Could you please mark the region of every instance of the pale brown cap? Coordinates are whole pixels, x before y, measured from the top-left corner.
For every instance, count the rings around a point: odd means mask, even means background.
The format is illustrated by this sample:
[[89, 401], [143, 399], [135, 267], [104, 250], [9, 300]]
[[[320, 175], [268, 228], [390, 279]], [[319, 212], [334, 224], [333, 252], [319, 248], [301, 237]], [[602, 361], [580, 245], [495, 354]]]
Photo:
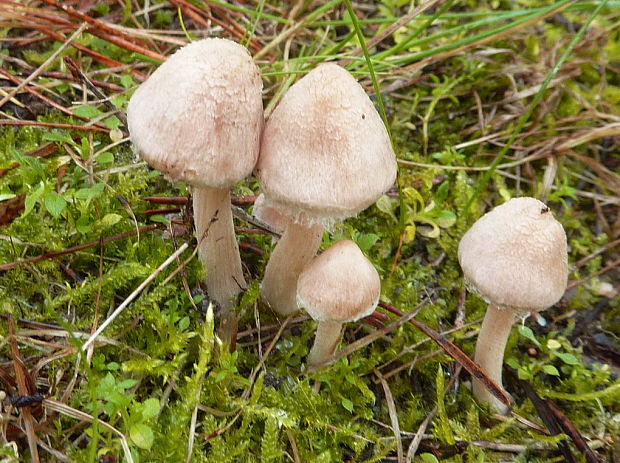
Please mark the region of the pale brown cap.
[[396, 159], [385, 127], [373, 104], [360, 85], [347, 71], [335, 64], [324, 64], [315, 68], [289, 89], [267, 121], [262, 139], [261, 152], [255, 172], [270, 205], [297, 222], [327, 224], [354, 215], [371, 205], [394, 183], [396, 174]]
[[376, 307], [380, 296], [381, 285], [379, 275], [372, 264], [353, 241], [344, 240], [337, 242], [307, 265], [300, 276], [297, 285], [297, 303], [300, 308], [305, 308], [314, 320], [321, 322], [329, 321], [338, 322], [355, 321], [371, 314]]
[[509, 308], [521, 313], [527, 313], [542, 310], [556, 303], [562, 296], [566, 288], [568, 272], [566, 235], [562, 226], [553, 216], [548, 207], [537, 199], [526, 197], [514, 198], [490, 211], [478, 220], [465, 234], [459, 244], [458, 257], [467, 282], [489, 303], [502, 308]]
[[279, 213], [276, 209], [270, 207], [266, 204], [265, 195], [262, 193], [257, 196], [253, 206], [252, 213], [254, 217], [268, 225], [274, 231], [280, 234], [284, 232], [289, 222], [288, 218]]
[[254, 167], [258, 156], [261, 130], [263, 125], [262, 84], [258, 69], [246, 49], [237, 43], [223, 39], [210, 38], [191, 43], [181, 48], [156, 70], [135, 92], [128, 105], [128, 122], [131, 139], [143, 159], [174, 181], [184, 181], [197, 187], [227, 188], [249, 175]]

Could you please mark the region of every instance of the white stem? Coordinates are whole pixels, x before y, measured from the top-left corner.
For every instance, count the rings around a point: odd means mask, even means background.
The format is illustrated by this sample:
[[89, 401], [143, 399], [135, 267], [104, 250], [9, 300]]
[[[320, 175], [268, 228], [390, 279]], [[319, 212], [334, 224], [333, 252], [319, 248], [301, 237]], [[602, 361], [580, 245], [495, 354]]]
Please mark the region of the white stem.
[[209, 297], [221, 306], [221, 315], [220, 334], [225, 342], [230, 342], [235, 329], [235, 316], [233, 312], [234, 300], [246, 285], [243, 273], [237, 242], [235, 237], [230, 198], [230, 191], [226, 189], [195, 188], [193, 192], [194, 219], [196, 228], [196, 235], [199, 242], [198, 256], [206, 271], [205, 281]]
[[[475, 360], [490, 378], [499, 386], [503, 389], [502, 378], [502, 370], [504, 353], [506, 345], [515, 316], [513, 311], [509, 309], [499, 309], [493, 305], [489, 305], [480, 331], [478, 337], [475, 353]], [[487, 389], [481, 382], [474, 380], [473, 385], [473, 392], [475, 397], [481, 401], [490, 404], [493, 409], [503, 414], [507, 414], [508, 408]]]
[[313, 366], [321, 363], [327, 358], [334, 353], [340, 340], [343, 323], [339, 322], [331, 322], [325, 321], [323, 322], [318, 322], [318, 324], [314, 343], [308, 355], [307, 360], [309, 366]]
[[297, 281], [301, 272], [316, 254], [321, 242], [323, 227], [319, 225], [315, 225], [309, 228], [298, 224], [289, 223], [284, 234], [278, 242], [271, 255], [265, 270], [265, 274], [261, 286], [261, 296], [271, 309], [282, 316], [286, 316], [299, 310], [296, 300]]

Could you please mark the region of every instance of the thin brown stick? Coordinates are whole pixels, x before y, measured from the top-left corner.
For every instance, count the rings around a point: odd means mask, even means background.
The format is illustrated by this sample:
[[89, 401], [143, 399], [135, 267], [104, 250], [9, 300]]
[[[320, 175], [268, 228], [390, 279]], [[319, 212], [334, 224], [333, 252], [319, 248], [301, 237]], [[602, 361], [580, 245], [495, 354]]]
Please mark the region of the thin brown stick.
[[[476, 379], [482, 383], [496, 398], [510, 408], [511, 404], [510, 400], [504, 392], [494, 381], [490, 379], [480, 367], [457, 346], [429, 327], [415, 319], [412, 318], [408, 321], [428, 336], [469, 373]], [[395, 307], [380, 300], [379, 306], [390, 312], [402, 317], [404, 313]]]
[[[209, 27], [209, 23], [202, 16], [205, 12], [194, 5], [184, 0], [170, 0], [172, 4], [180, 8], [184, 14], [185, 14], [199, 25], [205, 28]], [[245, 32], [237, 27], [237, 24], [231, 21], [232, 26], [216, 17], [209, 14], [208, 16], [208, 20], [213, 22], [221, 27], [239, 40], [242, 40]], [[249, 42], [249, 47], [256, 51], [261, 50], [261, 46], [254, 38]], [[221, 9], [214, 5], [210, 5], [216, 9]]]
[[610, 264], [601, 269], [594, 273], [580, 280], [575, 281], [569, 284], [566, 289], [567, 291], [581, 285], [582, 284], [595, 277], [605, 273], [619, 266], [620, 266], [620, 259], [617, 259]]
[[0, 271], [4, 271], [13, 269], [25, 264], [33, 263], [77, 252], [87, 248], [96, 246], [100, 244], [106, 243], [123, 239], [163, 227], [163, 224], [151, 224], [140, 228], [103, 238], [102, 240], [97, 240], [82, 244], [69, 248], [63, 250], [55, 251], [21, 260], [2, 264], [0, 264]]
[[25, 79], [9, 92], [0, 101], [0, 108], [5, 104], [14, 96], [42, 73], [86, 28], [86, 24], [81, 24], [76, 30], [52, 55], [33, 72]]
[[[85, 118], [79, 117], [75, 115], [72, 111], [57, 103], [53, 100], [45, 96], [41, 93], [28, 85], [24, 87], [23, 86], [23, 90], [35, 96], [50, 106], [55, 108], [64, 113], [73, 117], [84, 120], [88, 120]], [[1, 74], [13, 83], [17, 85], [17, 89], [23, 82], [5, 70], [0, 67], [0, 74]]]
[[127, 118], [124, 113], [111, 102], [106, 95], [101, 92], [82, 71], [82, 70], [78, 63], [66, 55], [63, 60], [65, 64], [66, 64], [72, 75], [76, 80], [84, 84], [93, 92], [95, 96], [103, 100], [104, 105], [119, 118], [124, 127], [128, 128]]
[[27, 120], [22, 120], [0, 119], [0, 126], [20, 126], [43, 127], [58, 128], [103, 133], [109, 133], [109, 129], [99, 127], [95, 126], [83, 126], [71, 124], [46, 122]]
[[[9, 332], [9, 339], [11, 355], [13, 362], [13, 366], [15, 374], [18, 393], [23, 396], [29, 395], [35, 392], [28, 385], [27, 377], [28, 373], [20, 357], [19, 348], [18, 349], [15, 333], [15, 326], [12, 314], [9, 314], [8, 318]], [[40, 461], [38, 453], [37, 444], [38, 439], [34, 429], [34, 421], [29, 406], [21, 407], [21, 414], [23, 418], [26, 429], [27, 438], [32, 461], [36, 463]]]
[[[71, 46], [77, 50], [89, 56], [98, 62], [112, 68], [123, 68], [127, 66], [125, 64], [93, 50], [85, 46], [72, 42]], [[32, 27], [38, 30], [44, 34], [61, 42], [66, 39], [61, 34], [54, 30], [42, 27]], [[146, 80], [146, 75], [138, 70], [129, 68], [129, 70], [140, 82]]]
[[420, 304], [407, 314], [401, 313], [400, 318], [378, 330], [350, 344], [326, 358], [325, 360], [309, 367], [306, 372], [311, 373], [316, 371], [326, 365], [334, 362], [349, 355], [354, 352], [370, 344], [376, 340], [406, 323], [411, 320], [422, 308], [425, 304]]
[[555, 417], [556, 421], [563, 430], [571, 439], [575, 445], [585, 456], [587, 463], [601, 463], [598, 457], [587, 444], [585, 440], [574, 425], [569, 419], [558, 407], [552, 400], [546, 399], [547, 405]]
[[571, 271], [573, 271], [581, 267], [594, 258], [610, 249], [615, 247], [620, 244], [620, 238], [606, 244], [599, 249], [588, 255], [576, 262]]
[[91, 17], [65, 4], [61, 4], [55, 0], [43, 0], [44, 2], [57, 8], [63, 11], [73, 18], [91, 25], [88, 31], [94, 35], [127, 50], [139, 53], [151, 58], [162, 62], [166, 60], [165, 56], [146, 48], [141, 45], [131, 37], [112, 27], [103, 21]]

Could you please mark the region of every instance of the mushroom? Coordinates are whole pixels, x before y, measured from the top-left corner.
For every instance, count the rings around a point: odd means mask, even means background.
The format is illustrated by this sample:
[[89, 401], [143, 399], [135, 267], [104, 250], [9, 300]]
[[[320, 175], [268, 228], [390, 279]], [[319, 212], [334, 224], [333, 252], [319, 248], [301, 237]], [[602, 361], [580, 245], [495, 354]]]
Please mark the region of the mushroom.
[[128, 105], [128, 124], [132, 142], [142, 158], [172, 181], [183, 181], [192, 186], [194, 215], [199, 258], [206, 270], [205, 282], [209, 296], [220, 305], [222, 312], [221, 334], [228, 341], [234, 327], [233, 300], [245, 286], [245, 282], [233, 226], [230, 201], [230, 187], [251, 173], [258, 158], [261, 131], [263, 126], [262, 83], [258, 68], [245, 48], [230, 40], [210, 38], [191, 43], [181, 48], [156, 70], [135, 92]]
[[352, 240], [342, 240], [334, 244], [305, 267], [299, 277], [296, 296], [299, 307], [303, 307], [318, 324], [314, 343], [308, 356], [308, 364], [311, 366], [323, 363], [335, 350], [340, 338], [343, 323], [356, 321], [373, 313], [379, 301], [381, 286], [380, 279], [376, 269]]
[[275, 209], [289, 219], [289, 224], [270, 257], [261, 286], [262, 298], [277, 314], [286, 315], [297, 311], [296, 296], [297, 279], [303, 268], [315, 255], [321, 243], [323, 228], [358, 213], [372, 204], [393, 185], [396, 175], [396, 160], [387, 131], [380, 117], [363, 89], [347, 71], [335, 64], [324, 64], [315, 68], [289, 89], [266, 122], [256, 174], [266, 198], [266, 205]]
[[[502, 387], [502, 368], [504, 352], [511, 327], [517, 317], [540, 311], [556, 303], [562, 296], [566, 288], [568, 272], [566, 235], [562, 226], [554, 217], [546, 205], [535, 198], [524, 197], [512, 199], [484, 215], [465, 233], [458, 246], [458, 257], [467, 283], [471, 290], [476, 291], [489, 305], [478, 337], [474, 359], [493, 381]], [[479, 400], [490, 404], [492, 408], [501, 413], [507, 413], [507, 407], [490, 393], [478, 380], [473, 381], [473, 393]]]
[[[266, 205], [265, 197], [263, 193], [262, 193], [257, 196], [253, 206], [252, 214], [257, 219], [265, 224], [273, 231], [281, 235], [284, 232], [289, 221], [286, 217], [281, 214], [276, 210]], [[276, 243], [279, 239], [274, 235], [272, 235], [272, 242]]]

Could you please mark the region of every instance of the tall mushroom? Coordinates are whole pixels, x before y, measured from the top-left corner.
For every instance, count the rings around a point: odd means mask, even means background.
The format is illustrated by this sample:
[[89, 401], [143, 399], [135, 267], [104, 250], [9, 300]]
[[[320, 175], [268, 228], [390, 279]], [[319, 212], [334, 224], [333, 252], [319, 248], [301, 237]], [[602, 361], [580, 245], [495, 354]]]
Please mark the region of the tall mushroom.
[[[535, 198], [524, 197], [512, 199], [481, 217], [463, 236], [458, 247], [458, 256], [466, 281], [472, 290], [476, 291], [489, 305], [478, 337], [474, 359], [497, 385], [502, 386], [502, 368], [504, 352], [511, 327], [517, 316], [525, 316], [532, 312], [538, 312], [556, 303], [562, 296], [566, 288], [568, 272], [566, 235], [562, 226], [554, 217], [546, 205]], [[478, 381], [474, 380], [473, 392], [478, 399], [489, 404], [500, 413], [506, 413], [507, 408]]]
[[209, 296], [219, 304], [222, 310], [221, 334], [228, 342], [234, 327], [233, 300], [246, 285], [233, 226], [230, 201], [230, 187], [251, 173], [258, 158], [261, 131], [263, 126], [262, 83], [258, 68], [245, 48], [229, 40], [211, 38], [194, 42], [181, 48], [163, 64], [136, 91], [128, 104], [128, 122], [131, 139], [143, 159], [174, 181], [184, 181], [193, 187], [193, 204], [197, 238], [199, 242], [198, 255], [206, 270], [206, 284]]
[[313, 366], [321, 363], [334, 352], [340, 338], [343, 323], [358, 320], [373, 313], [379, 300], [381, 284], [378, 272], [353, 241], [343, 240], [337, 242], [310, 262], [300, 274], [297, 286], [297, 300], [299, 307], [303, 307], [318, 324], [314, 344], [308, 356], [308, 365]]
[[346, 70], [334, 64], [323, 64], [314, 69], [290, 88], [268, 119], [263, 134], [260, 155], [256, 172], [268, 205], [290, 219], [284, 234], [276, 246], [267, 265], [261, 289], [263, 299], [277, 314], [286, 315], [298, 310], [295, 297], [297, 280], [303, 268], [314, 256], [320, 244], [323, 228], [335, 222], [354, 215], [374, 203], [394, 182], [396, 174], [396, 159], [384, 124], [364, 90]]

